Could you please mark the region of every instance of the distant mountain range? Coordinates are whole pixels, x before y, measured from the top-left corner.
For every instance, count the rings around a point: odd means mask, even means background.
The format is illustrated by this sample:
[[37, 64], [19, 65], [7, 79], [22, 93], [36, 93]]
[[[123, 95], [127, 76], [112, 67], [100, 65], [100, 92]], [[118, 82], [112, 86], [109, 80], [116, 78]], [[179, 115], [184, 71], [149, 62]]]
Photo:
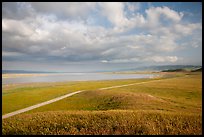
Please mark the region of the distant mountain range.
[[191, 71], [193, 72], [202, 72], [202, 66], [201, 68], [194, 70]]
[[202, 71], [202, 66], [188, 65], [164, 65], [160, 66], [147, 66], [134, 68], [128, 69], [119, 70], [122, 71], [158, 71], [173, 70], [180, 69], [189, 70], [193, 70], [200, 69], [200, 67]]
[[[178, 70], [179, 72], [179, 69], [182, 70], [198, 71], [202, 71], [202, 66], [186, 65], [165, 65], [161, 66], [150, 66], [138, 67], [129, 69], [125, 69], [115, 70], [114, 71], [114, 72], [119, 71], [169, 71]], [[8, 73], [75, 73], [73, 72], [62, 72], [46, 71], [37, 71], [21, 70], [2, 70], [2, 72], [3, 74]], [[95, 72], [113, 72], [113, 71], [104, 71], [100, 70], [102, 71], [92, 71]]]
[[22, 70], [2, 70], [2, 72], [3, 74], [8, 73], [59, 73], [57, 72], [43, 71], [36, 71]]
[[162, 70], [162, 72], [190, 72], [188, 71], [193, 72], [202, 72], [202, 67], [200, 68], [186, 68], [178, 69], [174, 69]]

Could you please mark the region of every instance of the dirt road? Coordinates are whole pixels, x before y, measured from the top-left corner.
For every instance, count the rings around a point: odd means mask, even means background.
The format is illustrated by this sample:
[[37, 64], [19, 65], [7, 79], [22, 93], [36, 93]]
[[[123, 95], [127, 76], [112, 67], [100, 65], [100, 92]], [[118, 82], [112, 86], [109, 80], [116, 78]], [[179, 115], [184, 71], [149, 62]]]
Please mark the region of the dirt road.
[[[67, 97], [69, 97], [75, 94], [85, 91], [86, 90], [81, 90], [79, 91], [78, 91], [71, 93], [55, 98], [51, 100], [40, 103], [26, 108], [22, 109], [6, 114], [2, 116], [2, 120], [3, 119], [19, 114], [33, 109], [49, 104], [63, 99]], [[141, 84], [160, 81], [162, 80], [152, 80], [153, 81], [149, 81], [143, 82], [135, 83], [123, 85], [114, 86], [97, 89], [100, 90], [105, 90], [115, 88], [125, 87], [128, 86]], [[163, 80], [165, 79], [161, 79]]]

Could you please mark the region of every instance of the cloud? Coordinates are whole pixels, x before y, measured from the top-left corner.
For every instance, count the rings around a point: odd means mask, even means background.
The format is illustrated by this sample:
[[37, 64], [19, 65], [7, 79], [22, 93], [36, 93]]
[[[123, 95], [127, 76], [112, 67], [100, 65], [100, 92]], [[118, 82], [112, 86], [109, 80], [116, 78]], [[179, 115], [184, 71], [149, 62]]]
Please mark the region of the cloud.
[[34, 17], [35, 13], [35, 12], [32, 8], [29, 3], [23, 2], [3, 2], [2, 5], [2, 18], [12, 19], [19, 20], [23, 19], [27, 17]]
[[100, 6], [102, 10], [102, 15], [106, 16], [110, 22], [114, 25], [118, 26], [122, 26], [126, 24], [127, 20], [125, 16], [124, 15], [124, 4], [120, 2], [110, 2], [106, 3], [99, 3]]
[[176, 32], [177, 33], [181, 34], [179, 35], [185, 35], [183, 36], [187, 35], [191, 35], [192, 34], [194, 30], [200, 29], [201, 30], [202, 29], [202, 25], [199, 23], [192, 23], [188, 24], [175, 24], [174, 29]]
[[105, 60], [100, 61], [103, 63], [107, 63], [109, 61]]
[[171, 62], [176, 62], [178, 60], [177, 56], [167, 56], [167, 60]]
[[27, 24], [21, 21], [8, 19], [3, 19], [2, 22], [2, 29], [4, 32], [13, 33], [17, 35], [27, 36], [32, 34], [33, 33], [34, 33], [31, 27], [32, 26], [30, 26]]
[[178, 59], [178, 57], [176, 56], [154, 56], [150, 58], [145, 59], [147, 60], [151, 60], [158, 63], [159, 62], [172, 62], [173, 63], [177, 61]]
[[[164, 62], [175, 63], [180, 61], [180, 55], [173, 52], [181, 50], [183, 49], [180, 47], [192, 47], [197, 48], [202, 46], [202, 26], [200, 22], [195, 23], [183, 21], [183, 12], [177, 12], [174, 10], [167, 7], [153, 7], [146, 9], [144, 13], [140, 13], [137, 11], [141, 8], [141, 4], [123, 3], [118, 2], [114, 3], [108, 3], [3, 3], [2, 8], [2, 45], [3, 60], [24, 61], [43, 62], [52, 62], [54, 61], [63, 63], [70, 62], [98, 62], [106, 64], [109, 63], [122, 63], [135, 62], [140, 63], [145, 62], [150, 63], [148, 62], [166, 63]], [[169, 25], [165, 24], [165, 21], [169, 21]], [[27, 13], [22, 13], [24, 9]], [[100, 25], [96, 23], [100, 21]], [[108, 20], [101, 20], [104, 18]]]
[[[101, 9], [101, 14], [107, 18], [112, 24], [114, 29], [113, 28], [113, 33], [121, 33], [129, 30], [135, 27], [135, 26], [139, 27], [143, 26], [146, 22], [145, 18], [141, 14], [137, 13], [138, 14], [133, 14], [132, 16], [128, 18], [126, 15], [125, 8], [125, 4], [120, 2], [110, 2], [106, 3], [99, 3], [99, 5]], [[135, 10], [139, 9], [139, 3], [137, 4], [132, 5], [127, 3], [128, 9], [131, 9], [131, 13], [134, 7], [134, 11]]]
[[95, 8], [96, 3], [92, 2], [85, 2], [81, 3], [71, 2], [50, 2], [52, 3], [43, 2], [37, 3], [39, 2], [31, 2], [30, 4], [31, 6], [36, 12], [46, 14], [53, 14], [57, 16], [57, 17], [64, 18], [82, 18], [87, 17], [87, 14], [94, 8]]
[[140, 9], [141, 5], [139, 2], [135, 2], [137, 3], [127, 3], [127, 5], [128, 9], [132, 12], [137, 11]]
[[161, 18], [164, 18], [168, 20], [168, 21], [172, 21], [173, 23], [181, 21], [182, 17], [183, 17], [183, 13], [181, 12], [179, 13], [175, 11], [170, 9], [170, 8], [163, 6], [165, 7], [152, 7], [146, 10], [145, 11], [147, 15], [147, 18], [149, 26], [154, 27], [160, 25], [161, 21], [160, 23]]

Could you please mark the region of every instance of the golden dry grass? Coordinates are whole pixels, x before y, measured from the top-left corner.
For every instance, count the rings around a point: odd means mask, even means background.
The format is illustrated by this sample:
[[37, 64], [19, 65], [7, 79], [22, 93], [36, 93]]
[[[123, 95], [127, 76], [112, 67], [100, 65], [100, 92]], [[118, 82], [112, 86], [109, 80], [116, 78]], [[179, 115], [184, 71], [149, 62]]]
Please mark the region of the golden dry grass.
[[[93, 135], [106, 134], [116, 134], [120, 135], [126, 134], [135, 135], [139, 134], [146, 135], [191, 135], [195, 134], [200, 136], [202, 133], [202, 73], [192, 73], [184, 74], [179, 73], [167, 74], [163, 81], [156, 81], [151, 83], [147, 83], [112, 89], [102, 90], [96, 90], [100, 87], [119, 85], [144, 81], [142, 80], [127, 80], [109, 81], [87, 82], [77, 83], [74, 89], [84, 88], [88, 83], [87, 91], [81, 93], [48, 105], [35, 109], [31, 111], [8, 118], [3, 120], [2, 125], [2, 130], [3, 134], [63, 134], [61, 135], [78, 134], [86, 135], [89, 134]], [[61, 87], [63, 87], [67, 84], [62, 84]], [[180, 77], [175, 77], [176, 75]]]
[[11, 135], [9, 134], [17, 135], [21, 134], [26, 135], [70, 135], [70, 134], [75, 135], [126, 135], [124, 134], [133, 135], [187, 135], [202, 134], [202, 118], [200, 114], [195, 115], [183, 113], [175, 113], [156, 111], [145, 111], [117, 110], [113, 111], [109, 110], [110, 111], [55, 111], [41, 112], [30, 114], [24, 114], [16, 116], [3, 120], [3, 127], [2, 131], [3, 135]]

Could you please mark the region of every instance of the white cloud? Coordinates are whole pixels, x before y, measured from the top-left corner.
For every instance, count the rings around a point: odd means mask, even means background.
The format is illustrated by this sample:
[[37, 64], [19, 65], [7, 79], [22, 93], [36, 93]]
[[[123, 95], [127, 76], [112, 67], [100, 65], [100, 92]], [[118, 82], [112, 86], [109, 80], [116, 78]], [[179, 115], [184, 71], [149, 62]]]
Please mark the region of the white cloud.
[[139, 58], [131, 58], [127, 59], [114, 59], [109, 62], [113, 63], [125, 63], [138, 62], [139, 60]]
[[132, 12], [137, 11], [140, 9], [141, 5], [139, 2], [135, 2], [137, 3], [127, 3], [127, 5], [128, 9]]
[[176, 62], [178, 60], [177, 56], [167, 56], [166, 59], [171, 62]]
[[111, 23], [119, 27], [125, 25], [127, 21], [127, 19], [124, 15], [124, 4], [120, 2], [110, 2], [106, 3], [99, 3], [99, 4], [102, 9], [102, 14], [108, 18]]
[[178, 59], [178, 57], [176, 56], [155, 56], [147, 58], [146, 59], [146, 60], [151, 61], [151, 60], [158, 63], [161, 62], [167, 62], [165, 63], [169, 62], [172, 62], [173, 63], [177, 61]]
[[5, 32], [14, 33], [19, 35], [28, 36], [32, 34], [33, 33], [34, 33], [31, 27], [31, 26], [28, 25], [28, 24], [21, 21], [9, 19], [2, 19], [2, 30]]
[[[128, 17], [125, 10], [125, 4], [117, 2], [118, 3], [86, 3], [82, 4], [72, 3], [31, 3], [32, 16], [24, 15], [23, 18], [14, 18], [15, 12], [10, 12], [9, 6], [4, 8], [4, 12], [2, 22], [2, 34], [3, 56], [10, 56], [14, 57], [21, 53], [30, 56], [35, 56], [35, 58], [31, 57], [33, 59], [37, 58], [51, 61], [55, 59], [69, 62], [70, 61], [96, 61], [104, 63], [115, 63], [138, 62], [142, 62], [149, 61], [161, 63], [169, 62], [172, 63], [176, 62], [181, 58], [171, 54], [181, 46], [198, 47], [202, 45], [201, 31], [202, 27], [201, 23], [196, 23], [182, 22], [182, 18], [183, 14], [175, 11], [167, 7], [153, 7], [146, 10], [146, 15], [137, 12], [138, 6], [129, 4], [128, 8], [131, 12], [135, 10], [135, 14]], [[113, 26], [107, 28], [106, 20], [99, 25], [93, 25], [102, 16], [107, 18]], [[192, 35], [191, 42], [182, 43], [178, 43], [178, 40], [182, 40], [182, 37]], [[95, 11], [98, 6], [99, 15], [88, 14], [91, 10]], [[170, 25], [162, 24], [162, 19], [163, 17], [170, 21]], [[21, 8], [26, 7], [22, 3]], [[15, 54], [9, 52], [11, 51], [15, 52]], [[94, 18], [91, 23], [91, 18]]]
[[58, 16], [73, 17], [77, 18], [80, 17], [86, 17], [89, 11], [93, 9], [95, 7], [96, 3], [92, 2], [85, 2], [81, 3], [73, 2], [49, 2], [51, 3], [43, 2], [30, 2], [31, 6], [35, 9], [35, 11], [48, 14], [54, 14]]
[[182, 17], [183, 17], [183, 13], [179, 13], [173, 10], [169, 9], [170, 8], [163, 6], [165, 7], [152, 7], [146, 10], [145, 11], [147, 15], [148, 24], [150, 27], [154, 27], [157, 26], [161, 24], [160, 20], [163, 16], [164, 17], [170, 21], [177, 22], [181, 21]]
[[[121, 33], [130, 30], [131, 28], [138, 27], [142, 27], [146, 22], [146, 21], [143, 15], [139, 14], [140, 13], [135, 14], [129, 18], [126, 17], [125, 12], [125, 3], [117, 2], [109, 2], [107, 3], [99, 3], [100, 6], [102, 10], [102, 15], [106, 17], [112, 23], [113, 27], [113, 33]], [[128, 6], [132, 11], [133, 6], [135, 11], [138, 7], [139, 9], [139, 3], [137, 4], [133, 4], [135, 5], [128, 4]]]
[[176, 24], [174, 25], [174, 29], [176, 32], [177, 33], [184, 35], [188, 35], [192, 34], [193, 31], [197, 29], [202, 29], [202, 25], [199, 23], [192, 23], [188, 24]]
[[155, 62], [164, 62], [165, 61], [164, 57], [158, 56], [154, 56], [150, 59], [153, 60]]
[[168, 52], [174, 51], [177, 47], [177, 45], [173, 38], [166, 36], [162, 36], [158, 38], [158, 42], [154, 41], [157, 42], [154, 44], [158, 44], [156, 46], [158, 50], [163, 51], [168, 51], [166, 52], [170, 51]]
[[105, 60], [100, 61], [103, 63], [107, 63], [109, 61]]
[[2, 56], [9, 56], [7, 57], [11, 56], [15, 56], [13, 57], [19, 56], [23, 56], [23, 54], [18, 52], [11, 52], [3, 51], [2, 54]]

